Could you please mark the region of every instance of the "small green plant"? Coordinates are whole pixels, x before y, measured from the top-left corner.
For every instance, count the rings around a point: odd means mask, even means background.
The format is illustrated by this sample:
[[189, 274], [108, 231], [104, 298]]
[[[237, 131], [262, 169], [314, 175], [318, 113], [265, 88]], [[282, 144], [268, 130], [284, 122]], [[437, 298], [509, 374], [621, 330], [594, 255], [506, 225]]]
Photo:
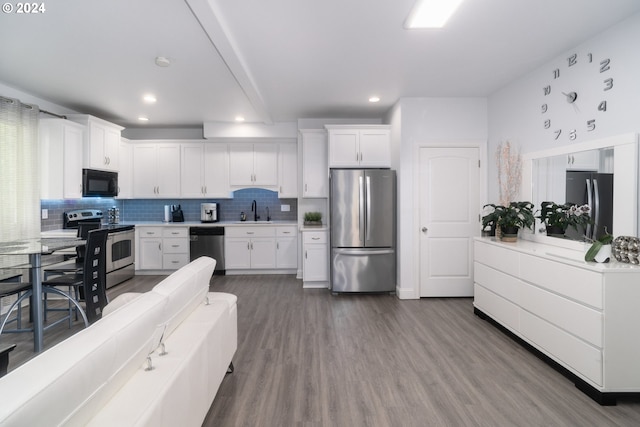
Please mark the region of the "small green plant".
[[306, 212], [304, 215], [304, 221], [307, 222], [320, 222], [322, 218], [322, 213], [320, 212]]

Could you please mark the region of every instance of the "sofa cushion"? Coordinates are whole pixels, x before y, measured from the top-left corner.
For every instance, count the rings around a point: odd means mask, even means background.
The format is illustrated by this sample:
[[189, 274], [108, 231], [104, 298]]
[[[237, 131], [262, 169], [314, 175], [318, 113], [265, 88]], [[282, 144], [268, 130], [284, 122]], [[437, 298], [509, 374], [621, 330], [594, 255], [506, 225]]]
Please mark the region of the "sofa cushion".
[[200, 257], [190, 263], [186, 266], [173, 273], [153, 288], [151, 292], [159, 294], [168, 298], [168, 303], [165, 310], [164, 317], [167, 327], [165, 334], [169, 336], [181, 322], [195, 309], [198, 304], [204, 303], [209, 287], [209, 283], [216, 265], [216, 261], [209, 257]]

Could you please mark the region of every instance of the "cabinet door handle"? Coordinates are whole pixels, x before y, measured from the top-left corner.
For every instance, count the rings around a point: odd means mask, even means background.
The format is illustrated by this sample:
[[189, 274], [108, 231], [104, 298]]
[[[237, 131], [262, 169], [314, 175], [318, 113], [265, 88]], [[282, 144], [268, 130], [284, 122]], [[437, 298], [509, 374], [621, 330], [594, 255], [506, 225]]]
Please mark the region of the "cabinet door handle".
[[250, 244], [248, 241], [247, 245], [247, 249], [250, 250]]
[[158, 244], [159, 251], [161, 251], [162, 250], [161, 243]]
[[251, 242], [251, 250], [253, 250], [254, 249], [253, 244], [253, 242]]
[[279, 241], [276, 245], [276, 249], [279, 250]]
[[308, 186], [305, 182], [304, 189], [304, 191], [307, 192], [308, 190]]
[[313, 237], [310, 239], [315, 240], [320, 240], [320, 238], [318, 237]]
[[181, 246], [179, 245], [175, 244], [170, 246], [174, 247], [172, 248], [177, 248]]
[[307, 254], [307, 250], [305, 250], [305, 259], [309, 258], [308, 257]]

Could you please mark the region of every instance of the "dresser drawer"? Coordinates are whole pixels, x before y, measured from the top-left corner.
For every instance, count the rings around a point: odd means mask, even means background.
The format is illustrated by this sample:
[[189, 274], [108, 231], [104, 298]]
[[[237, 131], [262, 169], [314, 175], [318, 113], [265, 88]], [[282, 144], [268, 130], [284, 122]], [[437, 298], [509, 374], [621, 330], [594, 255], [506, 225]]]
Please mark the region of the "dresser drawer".
[[145, 238], [162, 237], [163, 229], [165, 227], [136, 227], [139, 233], [140, 238]]
[[520, 260], [518, 252], [491, 244], [475, 241], [474, 244], [474, 259], [476, 261], [513, 276], [518, 276], [519, 272], [519, 264]]
[[188, 237], [188, 228], [184, 227], [164, 227], [162, 236], [166, 238], [168, 237], [170, 238], [177, 237], [181, 237], [185, 238]]
[[318, 231], [319, 232], [303, 232], [303, 243], [306, 244], [326, 244], [327, 242], [327, 233]]
[[522, 284], [521, 304], [522, 308], [558, 327], [578, 337], [599, 348], [603, 348], [603, 317], [602, 312], [532, 285]]
[[187, 265], [189, 262], [189, 254], [166, 254], [166, 252], [163, 256], [163, 269], [168, 270], [176, 270], [182, 267]]
[[182, 238], [163, 238], [163, 253], [167, 254], [184, 253], [189, 253], [189, 240]]
[[596, 308], [603, 309], [603, 278], [602, 274], [558, 262], [551, 261], [539, 257], [521, 254], [521, 278], [525, 281]]
[[242, 225], [244, 226], [230, 227], [225, 227], [225, 237], [246, 237], [250, 238], [257, 237], [275, 237], [276, 233], [275, 227], [271, 226], [264, 226]]
[[551, 357], [599, 386], [603, 385], [603, 359], [601, 350], [590, 345], [544, 320], [523, 310], [520, 319], [521, 330], [522, 336]]
[[297, 226], [280, 226], [276, 227], [276, 235], [279, 237], [291, 237], [296, 236], [297, 232]]

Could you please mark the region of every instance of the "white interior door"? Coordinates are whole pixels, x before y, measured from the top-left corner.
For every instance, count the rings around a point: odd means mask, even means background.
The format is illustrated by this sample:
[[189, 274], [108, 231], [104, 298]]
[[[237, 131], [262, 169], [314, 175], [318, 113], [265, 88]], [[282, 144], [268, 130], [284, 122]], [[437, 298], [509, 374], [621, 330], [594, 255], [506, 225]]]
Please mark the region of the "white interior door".
[[431, 148], [425, 147], [419, 149], [419, 179], [420, 251], [420, 297], [450, 297], [473, 296], [473, 237], [480, 235], [479, 214], [479, 148], [471, 147]]

